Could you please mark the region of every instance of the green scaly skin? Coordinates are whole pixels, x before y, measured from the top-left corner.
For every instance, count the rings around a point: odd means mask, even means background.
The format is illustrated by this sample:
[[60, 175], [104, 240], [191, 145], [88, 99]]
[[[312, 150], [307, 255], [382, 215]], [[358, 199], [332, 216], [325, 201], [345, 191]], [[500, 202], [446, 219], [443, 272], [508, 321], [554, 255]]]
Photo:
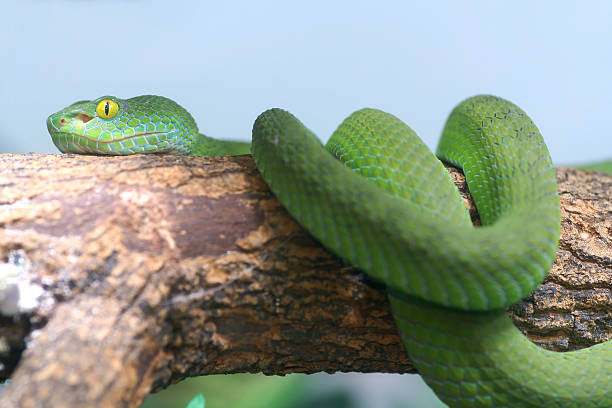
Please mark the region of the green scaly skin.
[[[251, 150], [260, 172], [277, 197], [302, 226], [330, 249], [387, 285], [397, 325], [407, 350], [423, 378], [442, 400], [453, 407], [612, 407], [612, 341], [574, 352], [556, 353], [536, 347], [516, 329], [503, 308], [526, 296], [543, 280], [555, 256], [560, 231], [560, 213], [554, 167], [540, 133], [529, 117], [518, 106], [497, 97], [484, 95], [469, 98], [456, 107], [447, 120], [437, 152], [439, 158], [463, 169], [484, 227], [473, 229], [461, 198], [442, 165], [408, 126], [390, 114], [368, 108], [355, 112], [338, 127], [324, 149], [319, 140], [303, 124], [289, 113], [275, 108], [262, 113], [254, 123]], [[105, 154], [158, 153], [217, 155], [242, 153], [246, 145], [229, 145], [198, 135], [194, 120], [185, 110], [167, 98], [148, 96], [122, 100], [112, 97], [121, 107], [115, 119], [96, 118], [96, 101], [77, 103], [49, 117], [47, 124], [55, 143], [62, 152]], [[126, 139], [126, 135], [149, 132], [149, 123], [165, 124], [164, 134], [134, 136]]]
[[[183, 108], [174, 101], [160, 96], [145, 95], [123, 100], [110, 96], [104, 96], [92, 101], [79, 101], [52, 115], [47, 120], [47, 127], [55, 144], [62, 152], [69, 153], [99, 154], [106, 155], [127, 155], [139, 153], [170, 153], [186, 155], [234, 155], [250, 153], [250, 143], [217, 140], [198, 133], [198, 128], [192, 116]], [[97, 116], [96, 109], [97, 103], [105, 99], [111, 99], [119, 104], [119, 113], [113, 119], [104, 119]]]

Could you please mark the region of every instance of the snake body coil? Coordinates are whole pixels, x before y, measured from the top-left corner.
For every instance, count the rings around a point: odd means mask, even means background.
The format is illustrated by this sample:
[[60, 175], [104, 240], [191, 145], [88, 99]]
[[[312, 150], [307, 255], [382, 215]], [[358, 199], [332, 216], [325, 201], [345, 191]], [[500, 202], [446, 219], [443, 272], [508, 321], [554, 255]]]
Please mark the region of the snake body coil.
[[[273, 108], [261, 114], [254, 123], [251, 149], [258, 168], [271, 189], [296, 220], [328, 248], [386, 284], [399, 331], [410, 356], [423, 378], [442, 400], [453, 407], [612, 407], [612, 343], [608, 342], [579, 351], [558, 353], [541, 349], [525, 338], [508, 319], [504, 308], [529, 294], [544, 278], [553, 261], [559, 238], [560, 212], [554, 168], [541, 135], [529, 117], [515, 105], [498, 97], [476, 96], [459, 103], [448, 118], [436, 153], [440, 159], [463, 169], [484, 226], [474, 229], [461, 199], [444, 167], [408, 126], [394, 116], [374, 109], [363, 109], [350, 115], [331, 136], [325, 150], [314, 134], [288, 112]], [[64, 152], [106, 154], [159, 153], [219, 155], [248, 153], [248, 144], [218, 141], [198, 134], [197, 127], [188, 112], [167, 97], [145, 96], [124, 100], [109, 96], [77, 103], [49, 117], [47, 125], [57, 147]]]

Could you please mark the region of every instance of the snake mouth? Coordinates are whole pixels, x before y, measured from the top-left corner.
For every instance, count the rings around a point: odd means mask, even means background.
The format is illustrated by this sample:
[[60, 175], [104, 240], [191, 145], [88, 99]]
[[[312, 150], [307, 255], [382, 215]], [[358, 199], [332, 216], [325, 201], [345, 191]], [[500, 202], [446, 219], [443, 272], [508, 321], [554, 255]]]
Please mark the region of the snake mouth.
[[132, 135], [124, 136], [120, 138], [109, 140], [101, 140], [90, 137], [83, 134], [79, 134], [72, 132], [66, 132], [55, 130], [49, 130], [54, 135], [64, 134], [65, 135], [71, 135], [78, 138], [82, 138], [95, 143], [103, 144], [107, 144], [119, 142], [127, 140], [132, 138], [152, 135], [163, 134], [168, 133], [165, 131], [145, 132], [141, 133], [137, 133]]

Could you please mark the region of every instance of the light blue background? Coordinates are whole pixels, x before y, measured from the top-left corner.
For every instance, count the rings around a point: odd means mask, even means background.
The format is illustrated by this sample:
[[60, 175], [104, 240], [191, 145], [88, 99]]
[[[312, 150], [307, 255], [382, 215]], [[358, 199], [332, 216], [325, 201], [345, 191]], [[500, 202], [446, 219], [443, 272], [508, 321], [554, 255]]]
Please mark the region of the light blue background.
[[[149, 93], [170, 96], [194, 114], [202, 132], [215, 137], [249, 140], [253, 121], [262, 110], [275, 106], [290, 110], [325, 141], [345, 116], [367, 105], [395, 113], [412, 127], [433, 149], [447, 115], [460, 100], [478, 93], [492, 93], [514, 101], [530, 115], [542, 132], [557, 165], [612, 158], [612, 3], [604, 1], [575, 2], [551, 1], [472, 2], [430, 1], [268, 1], [38, 1], [22, 0], [2, 3], [0, 31], [0, 152], [56, 152], [45, 127], [46, 116], [73, 102], [109, 94], [124, 98]], [[405, 386], [407, 376], [378, 376], [372, 377], [343, 377], [362, 392], [370, 385], [377, 389], [369, 404], [381, 406], [397, 392], [406, 393], [409, 402], [413, 391]], [[395, 392], [387, 389], [395, 383]]]
[[544, 135], [555, 163], [565, 164], [612, 157], [611, 97], [612, 93], [612, 5], [608, 2], [515, 1], [511, 2], [367, 1], [167, 1], [49, 1], [3, 2], [0, 30], [0, 149], [11, 152], [56, 152], [43, 122], [49, 114], [77, 100], [90, 99], [106, 94], [127, 97], [148, 93], [166, 95], [180, 102], [195, 116], [202, 132], [212, 136], [248, 140], [254, 118], [266, 108], [276, 106], [290, 110], [325, 141], [343, 118], [363, 106], [377, 107], [395, 114], [411, 126], [434, 149], [445, 118], [456, 103], [476, 93], [493, 93], [516, 102], [532, 117]]

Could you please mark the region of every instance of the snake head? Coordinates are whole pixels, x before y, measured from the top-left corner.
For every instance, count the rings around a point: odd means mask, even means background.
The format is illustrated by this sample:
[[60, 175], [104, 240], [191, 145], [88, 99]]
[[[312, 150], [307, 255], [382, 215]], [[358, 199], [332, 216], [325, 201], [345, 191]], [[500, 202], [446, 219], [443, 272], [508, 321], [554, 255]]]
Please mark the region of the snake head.
[[139, 153], [159, 153], [190, 154], [198, 132], [195, 122], [189, 113], [174, 101], [160, 96], [145, 95], [123, 100], [113, 96], [105, 96], [89, 101], [79, 101], [49, 116], [47, 120], [47, 128], [55, 145], [63, 153], [85, 153], [105, 155], [125, 155]]

